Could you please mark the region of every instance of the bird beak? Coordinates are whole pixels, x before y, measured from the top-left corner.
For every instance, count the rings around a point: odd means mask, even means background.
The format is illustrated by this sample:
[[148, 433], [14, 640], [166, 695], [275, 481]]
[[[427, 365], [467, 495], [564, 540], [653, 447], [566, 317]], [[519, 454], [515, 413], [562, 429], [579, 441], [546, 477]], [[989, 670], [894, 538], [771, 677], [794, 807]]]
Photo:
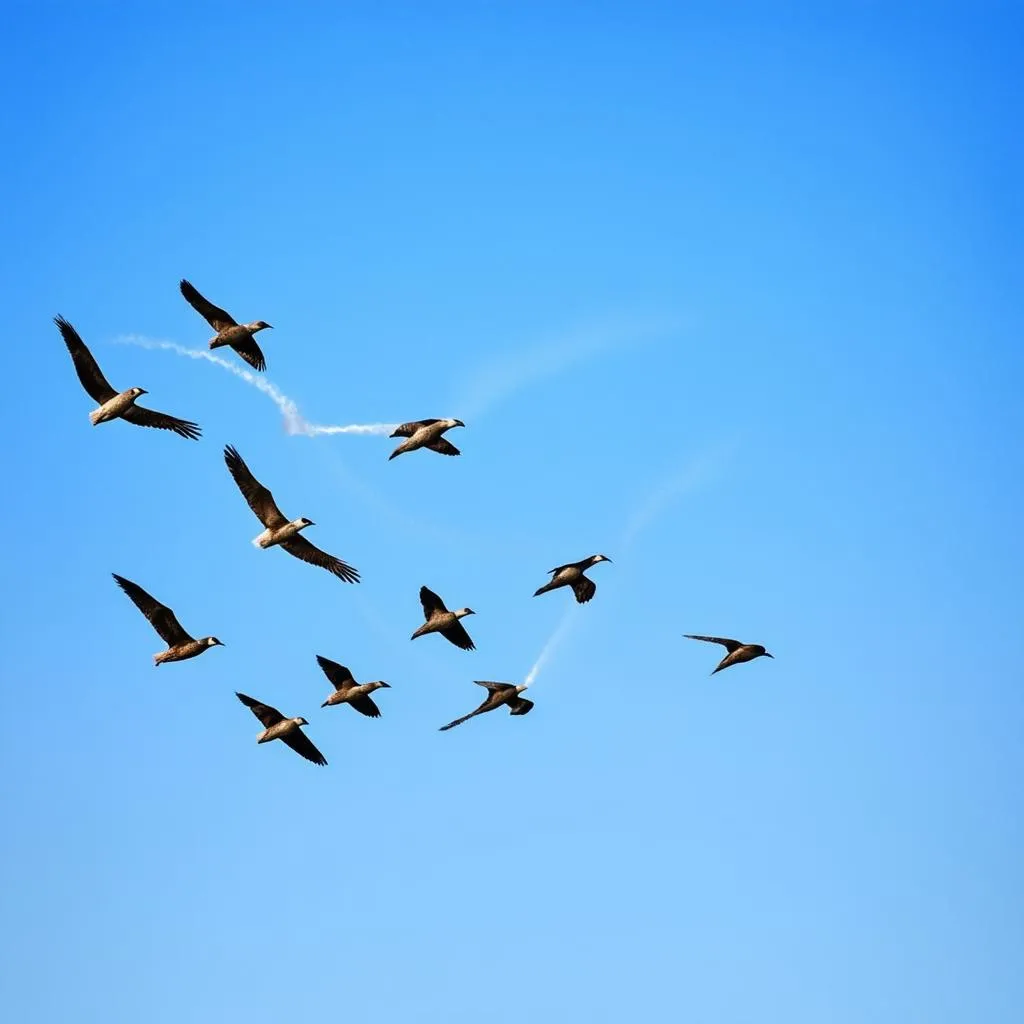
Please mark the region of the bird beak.
[[391, 684], [388, 683], [384, 681], [380, 681], [380, 684], [382, 688], [391, 688]]
[[141, 389], [140, 387], [140, 394], [147, 394], [149, 393], [147, 389]]
[[765, 656], [769, 657], [774, 659], [774, 656], [771, 654], [767, 652], [765, 652]]

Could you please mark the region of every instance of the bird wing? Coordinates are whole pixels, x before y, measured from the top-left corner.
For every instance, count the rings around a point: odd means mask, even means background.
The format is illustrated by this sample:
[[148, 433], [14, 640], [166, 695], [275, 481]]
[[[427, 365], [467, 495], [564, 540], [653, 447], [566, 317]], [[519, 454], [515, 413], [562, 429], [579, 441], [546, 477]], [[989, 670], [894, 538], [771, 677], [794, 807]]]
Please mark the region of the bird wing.
[[146, 617], [163, 640], [171, 647], [195, 639], [183, 629], [172, 610], [155, 599], [142, 588], [133, 582], [116, 574], [111, 574], [119, 586]]
[[266, 528], [275, 529], [284, 525], [288, 522], [276, 504], [270, 490], [259, 483], [255, 478], [242, 458], [233, 446], [226, 446], [224, 456], [228, 469], [253, 512]]
[[136, 425], [170, 430], [179, 435], [188, 439], [198, 439], [201, 435], [201, 429], [196, 423], [189, 421], [133, 404], [122, 413], [121, 418]]
[[347, 702], [356, 710], [367, 717], [375, 718], [379, 718], [381, 713], [377, 705], [369, 695], [363, 695]]
[[490, 695], [484, 702], [473, 711], [468, 714], [456, 719], [442, 727], [441, 726], [439, 731], [446, 731], [467, 721], [473, 717], [492, 709], [491, 700]]
[[236, 695], [241, 702], [249, 708], [266, 729], [281, 722], [284, 717], [277, 709], [262, 703], [251, 697], [236, 691]]
[[391, 438], [400, 437], [411, 437], [421, 428], [439, 422], [438, 418], [432, 418], [419, 421], [411, 421], [400, 425], [389, 435]]
[[571, 586], [577, 602], [581, 604], [590, 601], [596, 592], [596, 584], [591, 580], [585, 576], [581, 575]]
[[514, 684], [499, 682], [474, 680], [475, 684], [485, 687], [492, 694], [501, 692], [511, 688], [514, 689]]
[[534, 706], [534, 702], [525, 698], [517, 698], [519, 699], [509, 701], [510, 715], [526, 715]]
[[282, 548], [294, 556], [306, 562], [326, 569], [337, 577], [348, 583], [359, 583], [360, 576], [358, 570], [339, 559], [323, 551], [301, 536], [296, 535], [280, 543]]
[[218, 333], [226, 328], [237, 325], [235, 320], [227, 312], [208, 301], [189, 281], [182, 279], [179, 286], [182, 294], [189, 303]]
[[425, 447], [435, 452], [445, 455], [452, 456], [456, 456], [461, 454], [460, 450], [443, 437], [439, 437], [425, 446]]
[[442, 599], [435, 593], [422, 585], [419, 594], [425, 618], [429, 621], [435, 612], [446, 612], [447, 609]]
[[456, 621], [454, 624], [439, 631], [447, 639], [462, 650], [475, 650], [475, 645], [467, 632], [460, 622]]
[[56, 316], [54, 321], [58, 328], [72, 358], [78, 378], [86, 391], [97, 403], [102, 404], [118, 394], [105, 378], [92, 354], [72, 325], [61, 316]]
[[316, 655], [317, 661], [323, 671], [336, 690], [348, 689], [357, 684], [348, 668], [322, 656]]
[[730, 654], [742, 646], [741, 642], [732, 639], [710, 636], [701, 635], [683, 634], [687, 638], [719, 644], [725, 647]]
[[327, 762], [322, 754], [304, 732], [299, 727], [280, 737], [288, 746], [305, 759], [319, 766], [326, 766]]
[[230, 347], [247, 363], [259, 372], [263, 372], [266, 368], [265, 358], [259, 346], [250, 334], [247, 338], [229, 343]]

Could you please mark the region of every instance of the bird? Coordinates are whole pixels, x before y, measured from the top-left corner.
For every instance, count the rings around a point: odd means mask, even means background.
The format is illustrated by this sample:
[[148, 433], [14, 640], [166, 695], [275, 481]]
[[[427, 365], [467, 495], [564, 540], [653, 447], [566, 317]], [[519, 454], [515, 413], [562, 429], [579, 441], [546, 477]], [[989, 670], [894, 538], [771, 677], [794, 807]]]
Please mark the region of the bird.
[[119, 393], [107, 381], [92, 354], [74, 327], [63, 316], [56, 316], [54, 320], [70, 353], [79, 379], [85, 390], [100, 406], [88, 415], [93, 426], [119, 418], [136, 425], [170, 430], [187, 439], [199, 439], [202, 431], [196, 423], [138, 406], [135, 401], [148, 391], [137, 386]]
[[488, 696], [475, 710], [441, 727], [439, 731], [446, 731], [478, 715], [494, 710], [503, 705], [509, 705], [511, 715], [525, 715], [534, 707], [534, 701], [518, 696], [528, 688], [527, 684], [516, 685], [507, 683], [486, 681], [473, 681], [478, 685], [485, 687], [488, 691]]
[[423, 585], [419, 594], [426, 622], [411, 635], [412, 640], [429, 633], [439, 632], [454, 645], [464, 650], [474, 650], [476, 646], [458, 619], [474, 614], [473, 610], [467, 607], [454, 612], [448, 610], [440, 597]]
[[762, 645], [754, 644], [745, 644], [733, 639], [701, 635], [683, 634], [687, 638], [719, 644], [726, 648], [727, 654], [713, 671], [711, 675], [733, 665], [749, 661], [762, 656], [774, 658]]
[[249, 708], [265, 728], [257, 737], [257, 742], [262, 744], [279, 738], [293, 750], [307, 760], [319, 766], [327, 766], [327, 761], [300, 727], [310, 724], [304, 717], [286, 718], [276, 708], [266, 705], [251, 697], [236, 691], [236, 695], [241, 702]]
[[228, 345], [246, 362], [256, 370], [262, 372], [266, 367], [264, 356], [253, 335], [262, 330], [272, 329], [272, 325], [262, 320], [246, 324], [238, 324], [227, 312], [208, 301], [188, 280], [182, 279], [179, 285], [182, 294], [192, 307], [204, 317], [217, 334], [209, 343], [210, 350]]
[[224, 456], [228, 469], [253, 512], [267, 529], [251, 542], [262, 549], [278, 545], [290, 554], [308, 563], [324, 568], [347, 583], [357, 583], [360, 578], [359, 572], [343, 561], [321, 550], [299, 535], [300, 531], [316, 523], [305, 517], [288, 522], [275, 502], [271, 491], [257, 481], [235, 448], [229, 445], [225, 448]]
[[413, 451], [424, 447], [441, 454], [452, 456], [459, 456], [461, 451], [441, 435], [452, 427], [465, 427], [463, 421], [456, 419], [435, 419], [407, 422], [397, 427], [390, 436], [391, 438], [402, 437], [408, 438], [389, 455], [389, 461], [404, 453]]
[[596, 592], [596, 584], [583, 574], [587, 569], [601, 562], [612, 562], [605, 555], [595, 554], [581, 561], [559, 566], [549, 571], [553, 576], [552, 580], [537, 590], [533, 596], [537, 596], [561, 587], [568, 586], [572, 588], [576, 601], [581, 604], [590, 601]]
[[328, 697], [320, 707], [326, 707], [346, 703], [365, 716], [373, 718], [380, 718], [380, 710], [369, 694], [380, 688], [390, 688], [390, 684], [380, 680], [358, 685], [348, 668], [317, 654], [316, 659], [324, 673], [335, 688], [335, 692]]
[[168, 649], [153, 655], [155, 667], [167, 662], [182, 661], [196, 657], [214, 646], [224, 646], [216, 637], [208, 636], [197, 639], [193, 637], [181, 626], [172, 610], [158, 601], [137, 584], [117, 574], [111, 574], [118, 585], [150, 622], [155, 630], [168, 645]]

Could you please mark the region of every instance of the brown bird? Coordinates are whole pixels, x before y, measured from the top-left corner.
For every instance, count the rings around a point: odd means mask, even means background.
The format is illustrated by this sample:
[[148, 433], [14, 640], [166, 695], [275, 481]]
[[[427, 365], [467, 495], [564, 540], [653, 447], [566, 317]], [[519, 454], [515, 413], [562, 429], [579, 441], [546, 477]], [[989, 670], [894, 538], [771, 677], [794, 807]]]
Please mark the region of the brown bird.
[[464, 427], [465, 425], [460, 419], [434, 419], [408, 422], [398, 426], [390, 436], [391, 438], [402, 437], [409, 438], [394, 449], [389, 457], [389, 461], [401, 454], [423, 448], [427, 448], [435, 452], [450, 456], [457, 456], [461, 454], [457, 448], [441, 435], [452, 427]]
[[261, 548], [280, 546], [291, 555], [311, 564], [324, 568], [345, 582], [354, 583], [359, 581], [359, 572], [348, 564], [318, 548], [299, 535], [299, 531], [316, 524], [304, 517], [289, 522], [279, 509], [270, 490], [257, 481], [235, 448], [227, 445], [224, 455], [228, 469], [253, 512], [267, 529], [251, 542]]
[[534, 702], [519, 696], [521, 692], [528, 688], [526, 684], [518, 685], [499, 682], [481, 681], [473, 681], [478, 685], [485, 687], [488, 691], [488, 695], [481, 705], [472, 712], [453, 721], [441, 727], [439, 731], [445, 731], [463, 723], [475, 716], [494, 710], [503, 705], [509, 705], [511, 715], [525, 715], [534, 707]]
[[163, 663], [186, 660], [197, 656], [213, 646], [224, 645], [215, 637], [209, 636], [198, 639], [194, 638], [181, 626], [172, 610], [155, 599], [142, 588], [133, 582], [116, 574], [112, 574], [118, 585], [145, 616], [164, 641], [169, 645], [167, 650], [153, 655], [155, 667]]
[[317, 654], [316, 659], [328, 679], [335, 686], [335, 692], [324, 701], [321, 707], [326, 707], [346, 703], [365, 716], [373, 718], [380, 718], [380, 710], [369, 694], [380, 688], [390, 688], [390, 684], [380, 680], [358, 685], [348, 668]]
[[137, 386], [119, 393], [107, 381], [92, 354], [72, 325], [61, 316], [57, 316], [54, 320], [71, 355], [77, 375], [86, 392], [100, 405], [88, 415], [93, 426], [119, 418], [136, 425], [170, 430], [182, 437], [190, 439], [199, 439], [201, 431], [197, 424], [136, 405], [137, 398], [149, 392]]
[[774, 656], [767, 652], [762, 645], [752, 644], [745, 644], [733, 639], [701, 635], [683, 634], [687, 638], [719, 644], [725, 647], [728, 653], [713, 671], [712, 675], [733, 665], [749, 661], [762, 656], [773, 658]]
[[261, 744], [277, 739], [281, 740], [302, 757], [317, 765], [325, 766], [328, 762], [300, 727], [309, 724], [304, 717], [285, 718], [277, 709], [262, 703], [251, 697], [236, 691], [236, 695], [241, 702], [249, 708], [265, 728], [257, 737], [257, 742]]
[[597, 553], [579, 562], [570, 563], [557, 567], [549, 571], [553, 576], [552, 580], [537, 590], [533, 596], [537, 596], [561, 587], [571, 587], [578, 603], [582, 604], [590, 601], [596, 592], [596, 584], [584, 575], [585, 570], [601, 562], [612, 562], [608, 557]]
[[214, 305], [198, 292], [189, 281], [182, 279], [179, 286], [182, 294], [192, 307], [204, 317], [217, 334], [209, 343], [210, 349], [226, 346], [231, 347], [241, 358], [258, 371], [264, 371], [266, 367], [264, 356], [253, 336], [263, 329], [272, 329], [271, 325], [262, 320], [240, 325], [224, 310]]
[[429, 633], [438, 632], [456, 646], [464, 650], [474, 650], [475, 646], [468, 633], [459, 621], [463, 617], [474, 614], [473, 610], [467, 607], [453, 612], [448, 610], [440, 597], [423, 585], [420, 590], [420, 598], [426, 622], [411, 635], [412, 640]]

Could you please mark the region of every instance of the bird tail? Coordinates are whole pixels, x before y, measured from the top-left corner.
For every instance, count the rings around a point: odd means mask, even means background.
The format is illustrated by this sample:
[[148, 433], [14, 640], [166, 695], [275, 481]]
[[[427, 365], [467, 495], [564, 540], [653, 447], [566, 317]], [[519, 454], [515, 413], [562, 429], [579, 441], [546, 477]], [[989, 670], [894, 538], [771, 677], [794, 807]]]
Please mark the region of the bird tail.
[[102, 414], [102, 409], [95, 409], [89, 413], [89, 417], [90, 421], [93, 426], [97, 425], [99, 423], [99, 419]]

